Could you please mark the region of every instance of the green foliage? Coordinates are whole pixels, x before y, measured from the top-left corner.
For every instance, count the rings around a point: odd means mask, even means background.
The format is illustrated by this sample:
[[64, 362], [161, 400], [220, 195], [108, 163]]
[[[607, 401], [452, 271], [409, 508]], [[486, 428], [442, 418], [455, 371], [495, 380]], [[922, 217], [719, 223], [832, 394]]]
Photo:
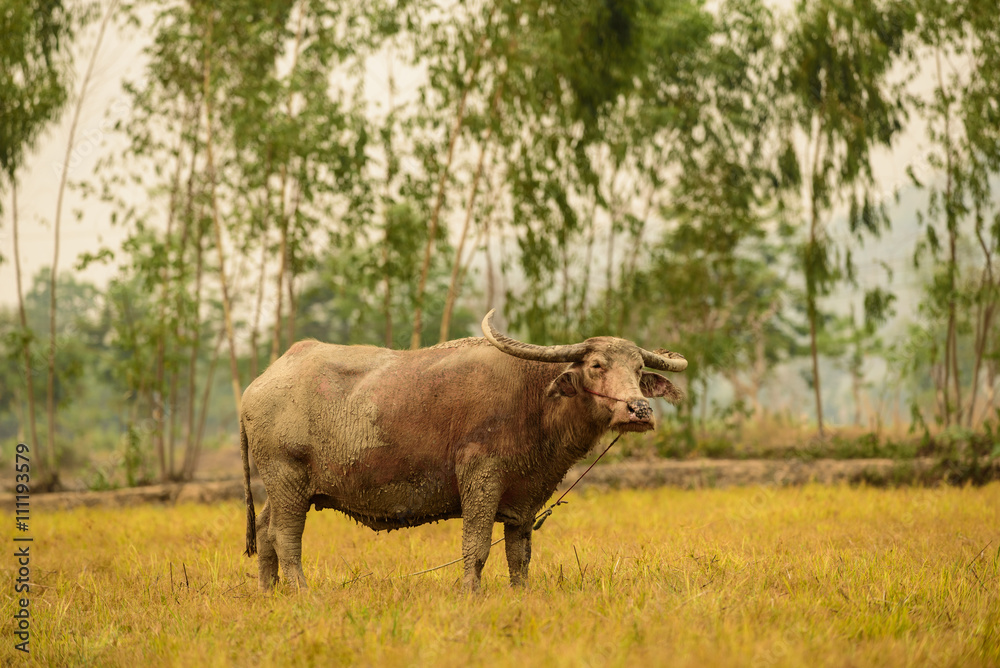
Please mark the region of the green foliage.
[[917, 23], [911, 5], [901, 2], [880, 3], [869, 0], [822, 0], [797, 3], [781, 60], [783, 64], [780, 79], [782, 123], [786, 147], [781, 153], [779, 182], [792, 199], [803, 199], [804, 216], [798, 262], [805, 283], [806, 315], [810, 330], [817, 418], [822, 433], [823, 415], [818, 362], [819, 342], [824, 321], [820, 303], [842, 279], [853, 279], [855, 271], [850, 251], [840, 256], [826, 228], [832, 208], [842, 201], [849, 204], [848, 224], [859, 242], [865, 234], [877, 236], [889, 225], [888, 213], [875, 194], [876, 184], [870, 163], [873, 148], [892, 145], [907, 118], [902, 83], [891, 80], [892, 66], [907, 54], [907, 36]]
[[76, 17], [61, 1], [39, 0], [4, 0], [0, 6], [0, 34], [4, 35], [0, 49], [0, 168], [6, 181], [12, 181], [24, 162], [25, 154], [33, 148], [46, 125], [56, 119], [67, 99], [68, 69], [66, 49], [74, 34]]
[[[446, 335], [474, 334], [485, 308], [498, 307], [511, 334], [542, 344], [609, 334], [680, 351], [691, 361], [683, 381], [689, 400], [666, 418], [689, 451], [730, 453], [728, 440], [707, 444], [711, 424], [742, 426], [762, 417], [764, 396], [778, 366], [814, 355], [817, 371], [804, 373], [822, 411], [819, 362], [846, 370], [857, 407], [873, 385], [867, 374], [872, 357], [887, 357], [894, 382], [926, 429], [960, 414], [973, 430], [992, 406], [1000, 370], [996, 331], [1000, 221], [994, 194], [1000, 156], [995, 9], [986, 1], [810, 0], [784, 12], [761, 0], [679, 0], [474, 2], [443, 8], [426, 0], [366, 3], [227, 1], [209, 4], [125, 4], [117, 17], [127, 39], [148, 33], [143, 70], [123, 88], [130, 112], [84, 193], [103, 199], [127, 237], [121, 247], [91, 252], [77, 264], [114, 263], [119, 271], [104, 290], [58, 284], [66, 331], [58, 336], [57, 400], [79, 420], [93, 419], [89, 402], [103, 402], [112, 414], [86, 441], [129, 461], [129, 479], [190, 477], [202, 446], [235, 431], [234, 403], [218, 399], [217, 359], [232, 350], [234, 394], [297, 337], [405, 348], [418, 328], [422, 345], [436, 343], [441, 321]], [[827, 300], [839, 287], [857, 286], [856, 245], [887, 230], [889, 211], [873, 172], [872, 153], [891, 144], [917, 115], [927, 122], [931, 152], [910, 174], [930, 191], [919, 254], [928, 285], [920, 316], [894, 348], [884, 340], [898, 304], [887, 263], [888, 284], [868, 287], [850, 313], [833, 313]], [[59, 4], [19, 5], [3, 14], [13, 36], [0, 50], [5, 63], [2, 164], [10, 175], [65, 99], [63, 47], [76, 19]], [[43, 350], [45, 285], [35, 280], [26, 331], [4, 315], [0, 431], [11, 434], [23, 426], [24, 385], [17, 356], [23, 341]], [[936, 55], [968, 62], [974, 76], [942, 75], [926, 100], [906, 97], [907, 65]], [[222, 314], [232, 314], [232, 343]]]
[[[928, 190], [928, 205], [917, 217], [926, 232], [915, 248], [914, 263], [918, 268], [931, 259], [934, 273], [926, 283], [921, 315], [930, 331], [943, 340], [937, 360], [942, 371], [931, 373], [940, 398], [933, 418], [945, 426], [964, 423], [968, 428], [981, 419], [977, 398], [983, 374], [991, 388], [996, 378], [996, 314], [1000, 301], [999, 281], [994, 269], [1000, 250], [1000, 210], [991, 191], [1000, 172], [1000, 145], [994, 122], [997, 118], [996, 95], [1000, 82], [995, 66], [1000, 62], [1000, 49], [995, 42], [995, 8], [979, 1], [958, 5], [929, 1], [918, 2], [918, 53], [936, 65], [933, 90], [929, 96], [919, 97], [913, 102], [926, 120], [926, 135], [931, 145], [923, 163], [909, 173], [916, 186]], [[941, 64], [955, 60], [968, 63], [968, 69], [947, 68]], [[943, 173], [940, 179], [926, 179], [927, 167]], [[963, 395], [961, 378], [970, 378], [968, 394]], [[962, 359], [972, 359], [972, 365], [962, 364]]]
[[[68, 406], [85, 391], [86, 376], [92, 366], [92, 357], [101, 340], [102, 330], [99, 320], [100, 301], [98, 292], [92, 285], [79, 282], [71, 275], [64, 274], [59, 277], [57, 293], [57, 310], [72, 316], [61, 319], [56, 334], [56, 357], [55, 398], [61, 405]], [[13, 310], [3, 310], [0, 314], [0, 334], [4, 347], [3, 388], [0, 392], [0, 409], [14, 410], [15, 404], [26, 401], [26, 384], [24, 380], [23, 342], [26, 335], [31, 343], [32, 370], [36, 377], [36, 402], [43, 403], [45, 394], [44, 377], [50, 338], [33, 332], [48, 332], [49, 286], [49, 271], [45, 267], [36, 274], [24, 299], [28, 330], [23, 330]], [[14, 435], [8, 431], [5, 436]]]

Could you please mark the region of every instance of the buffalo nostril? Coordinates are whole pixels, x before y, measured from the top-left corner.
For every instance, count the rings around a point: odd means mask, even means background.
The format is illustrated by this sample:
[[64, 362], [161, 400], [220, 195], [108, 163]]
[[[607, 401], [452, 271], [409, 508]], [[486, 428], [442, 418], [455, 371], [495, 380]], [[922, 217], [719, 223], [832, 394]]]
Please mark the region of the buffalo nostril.
[[648, 401], [644, 400], [637, 400], [628, 402], [629, 411], [639, 419], [646, 420], [652, 415], [652, 411]]

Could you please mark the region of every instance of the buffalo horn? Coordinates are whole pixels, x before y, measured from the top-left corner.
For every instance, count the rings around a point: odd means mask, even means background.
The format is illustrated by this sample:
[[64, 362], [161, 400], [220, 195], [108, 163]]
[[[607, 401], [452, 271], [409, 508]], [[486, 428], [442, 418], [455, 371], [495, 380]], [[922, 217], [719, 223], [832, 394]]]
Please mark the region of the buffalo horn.
[[651, 368], [667, 371], [681, 372], [688, 366], [687, 360], [681, 354], [663, 349], [658, 349], [654, 352], [639, 348], [645, 366]]
[[543, 346], [525, 343], [509, 337], [497, 331], [491, 321], [496, 309], [491, 309], [484, 318], [482, 322], [482, 330], [484, 335], [491, 344], [500, 350], [513, 356], [527, 360], [557, 363], [564, 362], [577, 362], [582, 360], [587, 350], [587, 343], [564, 345]]

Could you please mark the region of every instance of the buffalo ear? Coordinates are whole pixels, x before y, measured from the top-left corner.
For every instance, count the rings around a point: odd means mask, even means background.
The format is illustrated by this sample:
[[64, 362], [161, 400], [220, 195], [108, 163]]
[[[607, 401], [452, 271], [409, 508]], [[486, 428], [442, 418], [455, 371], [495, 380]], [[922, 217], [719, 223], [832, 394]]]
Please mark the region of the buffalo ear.
[[662, 397], [672, 404], [676, 404], [683, 400], [684, 396], [683, 392], [664, 377], [656, 373], [643, 372], [640, 381], [640, 388], [643, 395], [649, 398], [658, 397]]
[[552, 381], [548, 387], [547, 392], [547, 396], [552, 397], [556, 396], [573, 397], [579, 393], [579, 374], [573, 371], [566, 371], [561, 374]]

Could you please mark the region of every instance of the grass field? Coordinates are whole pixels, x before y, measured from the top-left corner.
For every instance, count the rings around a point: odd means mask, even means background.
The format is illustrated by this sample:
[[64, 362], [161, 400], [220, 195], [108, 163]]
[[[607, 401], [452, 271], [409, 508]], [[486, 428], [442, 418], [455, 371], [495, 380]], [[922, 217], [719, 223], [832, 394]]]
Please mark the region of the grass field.
[[[831, 666], [1000, 665], [1000, 483], [980, 488], [888, 489], [829, 487], [630, 491], [573, 494], [535, 536], [531, 584], [525, 591], [508, 588], [502, 545], [494, 547], [484, 575], [484, 594], [473, 598], [459, 589], [460, 565], [409, 578], [405, 574], [454, 559], [460, 553], [460, 521], [377, 535], [330, 511], [309, 514], [304, 542], [305, 570], [313, 589], [300, 594], [283, 587], [268, 597], [256, 591], [256, 560], [243, 557], [244, 511], [240, 504], [136, 508], [126, 511], [83, 509], [32, 516], [31, 664], [50, 666], [377, 665], [489, 666], [668, 665]], [[1, 561], [9, 584], [3, 590], [3, 615], [9, 630], [14, 608], [14, 558]], [[26, 663], [8, 630], [0, 650], [1, 664]]]

